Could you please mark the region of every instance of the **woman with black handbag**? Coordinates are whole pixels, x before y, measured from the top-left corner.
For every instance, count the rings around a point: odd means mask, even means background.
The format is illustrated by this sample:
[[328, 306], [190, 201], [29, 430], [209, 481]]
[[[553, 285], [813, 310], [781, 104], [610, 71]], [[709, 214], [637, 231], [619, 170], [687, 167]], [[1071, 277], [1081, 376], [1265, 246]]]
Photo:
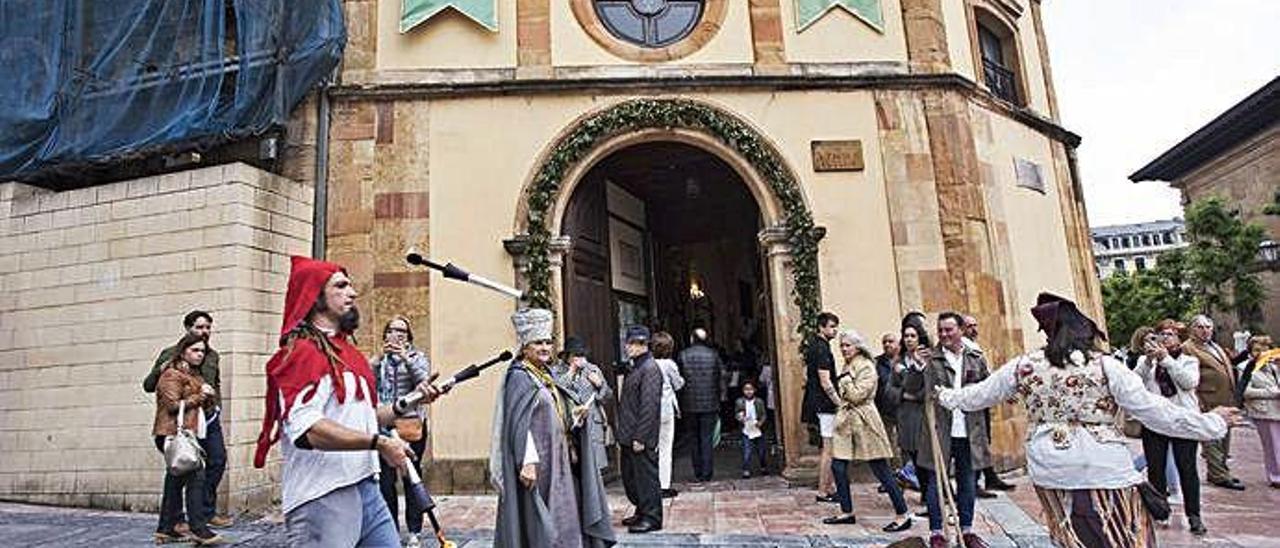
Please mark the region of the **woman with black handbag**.
[[1238, 409], [1218, 408], [1207, 414], [1181, 407], [1146, 390], [1141, 379], [1121, 363], [1100, 351], [1106, 336], [1071, 301], [1043, 292], [1031, 312], [1048, 338], [1045, 348], [1015, 358], [982, 382], [959, 389], [939, 389], [937, 398], [943, 406], [968, 412], [990, 407], [1017, 396], [1028, 409], [1027, 469], [1041, 503], [1052, 540], [1057, 546], [1075, 548], [1143, 548], [1156, 545], [1149, 502], [1143, 494], [1144, 477], [1133, 468], [1125, 439], [1116, 424], [1116, 414], [1122, 409], [1154, 431], [1189, 439], [1208, 440], [1224, 437], [1229, 426], [1240, 421]]
[[[208, 528], [209, 510], [204, 507], [205, 500], [203, 454], [194, 438], [202, 438], [205, 430], [205, 405], [212, 402], [213, 389], [201, 377], [199, 369], [209, 348], [203, 336], [187, 334], [177, 343], [173, 360], [164, 366], [157, 383], [156, 396], [157, 406], [153, 428], [156, 447], [165, 456], [166, 470], [157, 531], [154, 536], [157, 543], [194, 541], [198, 545], [220, 544], [226, 540]], [[180, 534], [175, 528], [182, 515], [184, 499], [191, 536]]]

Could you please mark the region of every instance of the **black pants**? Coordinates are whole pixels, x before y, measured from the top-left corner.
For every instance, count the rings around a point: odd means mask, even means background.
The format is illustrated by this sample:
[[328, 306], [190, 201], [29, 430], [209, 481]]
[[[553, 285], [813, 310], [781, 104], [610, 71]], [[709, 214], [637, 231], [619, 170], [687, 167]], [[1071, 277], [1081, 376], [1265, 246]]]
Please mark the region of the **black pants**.
[[206, 437], [199, 442], [206, 453], [205, 482], [205, 490], [206, 496], [204, 505], [210, 516], [217, 512], [217, 491], [225, 471], [227, 456], [221, 422], [219, 416], [207, 424]]
[[[384, 460], [379, 459], [380, 468], [379, 485], [382, 496], [386, 503], [396, 529], [400, 530], [399, 510], [396, 486], [399, 471]], [[410, 491], [410, 480], [406, 473], [400, 480], [405, 494], [406, 506], [405, 522], [410, 532], [417, 534], [422, 531], [424, 509], [419, 507], [415, 498], [409, 495]], [[419, 440], [408, 444], [415, 454], [415, 458], [411, 460], [411, 464], [421, 477], [421, 460], [425, 450], [426, 435]]]
[[[175, 476], [166, 472], [164, 480], [157, 531], [171, 532], [179, 521], [183, 520], [183, 503], [185, 499], [185, 511], [190, 529], [193, 533], [207, 530], [208, 513], [205, 507], [205, 472], [203, 468], [181, 476]], [[163, 454], [164, 437], [156, 436], [154, 440], [158, 450]]]
[[711, 481], [714, 472], [712, 438], [714, 429], [718, 416], [714, 411], [709, 413], [690, 413], [690, 424], [692, 428], [694, 437], [692, 462], [695, 479], [699, 481]]
[[1185, 515], [1189, 517], [1200, 517], [1200, 486], [1196, 461], [1196, 454], [1200, 443], [1191, 440], [1168, 437], [1144, 428], [1142, 432], [1142, 443], [1147, 462], [1148, 482], [1161, 493], [1167, 493], [1167, 479], [1165, 474], [1169, 447], [1172, 446], [1173, 455], [1181, 486]]
[[627, 498], [636, 508], [635, 515], [656, 525], [661, 526], [663, 522], [660, 485], [659, 481], [657, 453], [653, 447], [637, 453], [628, 446], [624, 446], [622, 450], [621, 465], [622, 478]]

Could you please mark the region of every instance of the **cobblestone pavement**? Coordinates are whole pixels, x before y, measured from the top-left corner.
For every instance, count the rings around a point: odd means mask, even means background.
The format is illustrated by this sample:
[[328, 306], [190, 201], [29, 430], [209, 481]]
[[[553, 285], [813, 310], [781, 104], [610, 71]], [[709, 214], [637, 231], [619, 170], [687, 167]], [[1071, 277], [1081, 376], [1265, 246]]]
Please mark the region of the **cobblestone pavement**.
[[[620, 534], [621, 546], [663, 546], [808, 547], [812, 546], [853, 547], [884, 546], [896, 540], [928, 532], [925, 518], [916, 518], [912, 531], [892, 535], [881, 532], [880, 527], [892, 520], [892, 512], [885, 496], [876, 493], [873, 484], [854, 485], [855, 508], [860, 522], [856, 525], [830, 526], [821, 524], [819, 519], [836, 511], [835, 505], [815, 503], [813, 490], [786, 487], [780, 479], [768, 477], [689, 486], [677, 497], [665, 500], [665, 528], [661, 533], [644, 535]], [[134, 547], [151, 546], [150, 533], [155, 529], [155, 515], [59, 508], [0, 503], [0, 543], [6, 546], [107, 546]], [[438, 514], [451, 540], [466, 548], [491, 546], [494, 496], [442, 496], [437, 498]], [[1009, 500], [982, 501], [976, 528], [996, 547], [1049, 546], [1043, 528]], [[251, 520], [242, 517], [235, 527], [221, 531], [238, 546], [283, 546], [284, 532], [277, 516]], [[624, 496], [610, 489], [615, 528], [624, 531], [619, 522], [629, 511]], [[907, 499], [919, 508], [914, 494]]]
[[[665, 528], [661, 533], [645, 535], [620, 534], [621, 546], [845, 547], [884, 546], [899, 539], [927, 534], [927, 520], [918, 517], [911, 531], [892, 535], [879, 531], [893, 516], [886, 496], [876, 493], [874, 484], [859, 483], [853, 486], [858, 525], [830, 526], [821, 524], [819, 519], [836, 511], [835, 505], [815, 503], [812, 489], [790, 488], [777, 476], [696, 485], [679, 483], [680, 496], [664, 500]], [[1244, 493], [1208, 486], [1204, 487], [1204, 518], [1211, 533], [1202, 540], [1189, 535], [1178, 504], [1170, 527], [1159, 531], [1162, 546], [1280, 547], [1280, 536], [1273, 532], [1280, 513], [1280, 490], [1268, 488], [1263, 478], [1260, 445], [1255, 431], [1241, 428], [1234, 433], [1232, 469], [1249, 487]], [[150, 534], [155, 528], [155, 515], [44, 507], [0, 503], [0, 546], [134, 547], [151, 546]], [[1051, 547], [1043, 527], [1038, 503], [1026, 478], [1015, 473], [1009, 478], [1019, 489], [994, 500], [981, 500], [975, 529], [997, 547]], [[466, 548], [483, 548], [491, 545], [494, 496], [440, 496], [438, 514], [453, 541]], [[236, 526], [222, 532], [238, 546], [282, 546], [285, 540], [278, 516], [255, 519], [241, 517]], [[619, 521], [629, 510], [616, 482], [609, 487], [615, 527], [622, 531]], [[917, 494], [910, 493], [907, 498], [913, 509], [921, 508]]]

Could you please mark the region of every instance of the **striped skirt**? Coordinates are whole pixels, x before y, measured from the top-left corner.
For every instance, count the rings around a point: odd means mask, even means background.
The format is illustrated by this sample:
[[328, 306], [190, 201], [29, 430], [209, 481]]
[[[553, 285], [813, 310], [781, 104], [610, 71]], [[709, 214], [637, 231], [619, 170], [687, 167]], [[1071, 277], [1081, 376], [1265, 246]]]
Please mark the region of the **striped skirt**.
[[1035, 488], [1045, 514], [1046, 523], [1051, 537], [1056, 546], [1064, 548], [1149, 548], [1157, 546], [1152, 519], [1142, 503], [1138, 488], [1134, 487], [1120, 489], [1057, 490], [1038, 487]]

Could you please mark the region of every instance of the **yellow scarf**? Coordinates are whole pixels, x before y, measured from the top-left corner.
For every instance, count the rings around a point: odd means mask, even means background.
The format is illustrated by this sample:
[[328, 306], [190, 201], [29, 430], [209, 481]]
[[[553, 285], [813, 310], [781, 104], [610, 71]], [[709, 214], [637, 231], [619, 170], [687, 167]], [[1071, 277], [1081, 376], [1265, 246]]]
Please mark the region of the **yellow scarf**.
[[561, 421], [563, 431], [567, 439], [572, 424], [568, 421], [569, 412], [561, 395], [559, 389], [550, 373], [548, 369], [540, 365], [535, 364], [527, 359], [523, 361], [526, 370], [530, 372], [536, 380], [548, 389], [551, 393], [556, 406], [557, 414]]
[[1256, 372], [1269, 363], [1273, 361], [1280, 361], [1280, 348], [1275, 348], [1264, 352], [1255, 360], [1253, 367], [1254, 372]]

